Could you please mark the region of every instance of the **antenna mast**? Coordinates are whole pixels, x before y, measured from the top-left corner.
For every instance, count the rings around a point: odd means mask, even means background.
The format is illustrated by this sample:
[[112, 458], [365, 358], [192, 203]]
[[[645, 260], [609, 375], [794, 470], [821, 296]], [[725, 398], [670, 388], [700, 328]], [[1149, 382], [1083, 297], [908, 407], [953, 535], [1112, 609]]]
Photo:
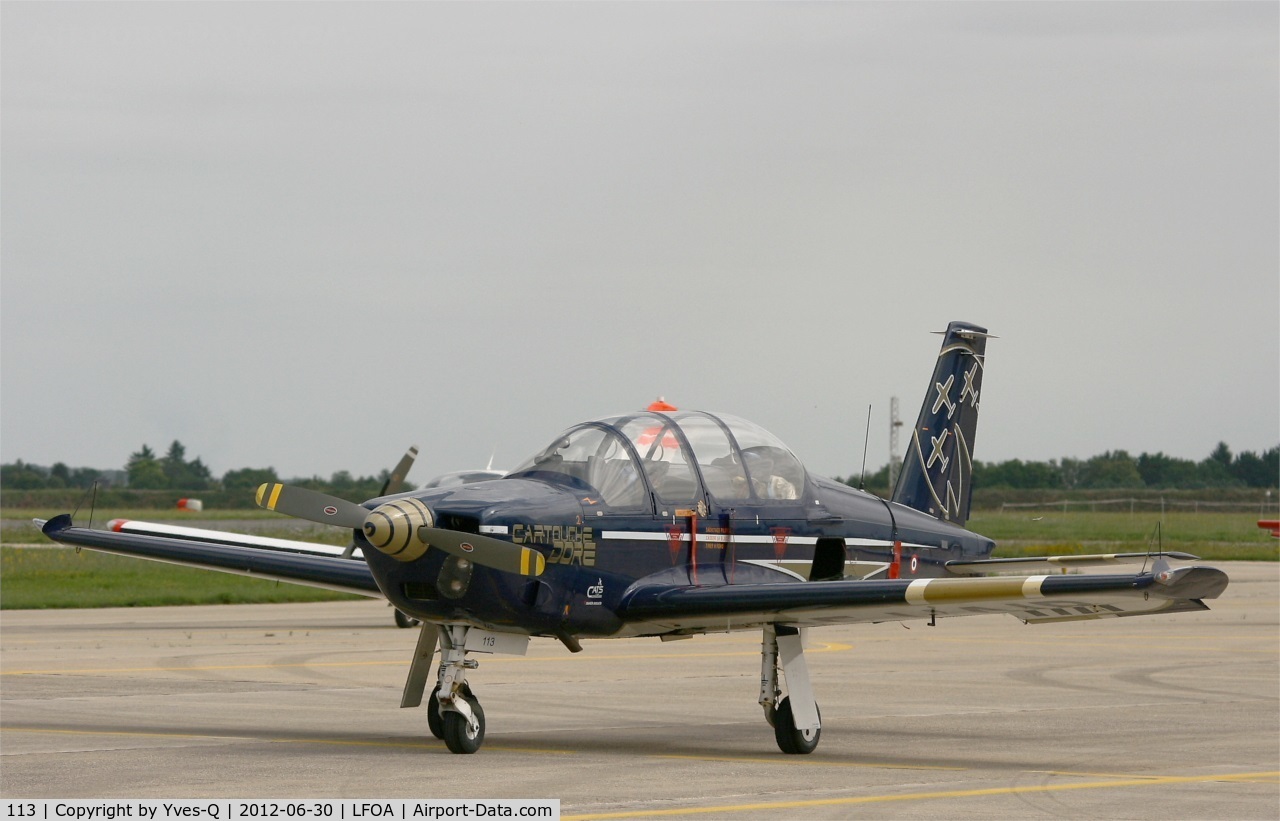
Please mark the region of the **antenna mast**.
[[899, 400], [897, 396], [891, 397], [890, 404], [889, 427], [890, 440], [888, 473], [889, 481], [889, 492], [892, 493], [896, 484], [896, 480], [901, 468], [902, 459], [899, 449], [899, 429], [903, 424], [899, 416]]
[[867, 447], [869, 439], [870, 417], [872, 408], [869, 404], [867, 413], [866, 428], [864, 435], [864, 449], [862, 463], [862, 468], [861, 477], [858, 490], [865, 490], [865, 481], [866, 463]]

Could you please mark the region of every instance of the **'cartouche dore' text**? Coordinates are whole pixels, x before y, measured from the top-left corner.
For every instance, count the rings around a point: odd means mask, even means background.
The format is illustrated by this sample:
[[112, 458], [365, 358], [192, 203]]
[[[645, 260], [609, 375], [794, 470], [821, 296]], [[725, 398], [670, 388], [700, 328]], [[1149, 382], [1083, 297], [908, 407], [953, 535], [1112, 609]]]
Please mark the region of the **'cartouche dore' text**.
[[593, 540], [592, 527], [583, 527], [552, 525], [529, 525], [517, 524], [512, 526], [512, 540], [517, 544], [530, 544], [549, 545], [553, 550], [546, 560], [550, 564], [576, 564], [590, 567], [596, 564], [596, 545]]

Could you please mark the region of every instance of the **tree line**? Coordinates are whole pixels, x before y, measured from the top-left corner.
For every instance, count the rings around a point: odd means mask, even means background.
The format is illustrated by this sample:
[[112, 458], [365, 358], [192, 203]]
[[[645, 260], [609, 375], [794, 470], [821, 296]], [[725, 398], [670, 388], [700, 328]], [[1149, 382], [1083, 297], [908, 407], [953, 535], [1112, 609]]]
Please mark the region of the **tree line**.
[[[1060, 460], [1038, 461], [1007, 460], [1002, 462], [984, 462], [975, 460], [972, 481], [974, 489], [1058, 489], [1063, 490], [1122, 489], [1167, 489], [1190, 490], [1210, 488], [1276, 488], [1280, 482], [1280, 445], [1258, 454], [1248, 450], [1234, 455], [1226, 443], [1220, 442], [1207, 458], [1199, 461], [1168, 456], [1160, 452], [1133, 456], [1125, 450], [1108, 451], [1088, 459], [1064, 458]], [[889, 470], [887, 465], [866, 478], [866, 486], [887, 489]], [[855, 474], [841, 481], [857, 487], [862, 478]]]
[[1226, 443], [1219, 443], [1208, 457], [1198, 462], [1164, 455], [1143, 453], [1135, 457], [1123, 450], [1110, 451], [1087, 460], [1065, 459], [1058, 461], [1025, 463], [1015, 460], [998, 463], [975, 463], [974, 478], [975, 487], [1091, 489], [1189, 489], [1238, 487], [1275, 488], [1280, 478], [1280, 447], [1272, 448], [1259, 455], [1249, 450], [1233, 455]]
[[[130, 455], [123, 470], [102, 470], [91, 468], [71, 468], [60, 462], [50, 467], [28, 464], [20, 460], [0, 466], [0, 491], [76, 488], [89, 489], [96, 484], [103, 488], [127, 488], [133, 490], [170, 490], [186, 492], [214, 491], [218, 490], [251, 492], [263, 483], [281, 481], [274, 467], [229, 470], [220, 478], [215, 477], [199, 457], [187, 459], [185, 446], [175, 439], [163, 457], [146, 444]], [[318, 476], [289, 478], [288, 483], [356, 501], [377, 496], [390, 474], [388, 469], [375, 476], [353, 476], [348, 470], [334, 472], [328, 479]], [[412, 489], [406, 483], [401, 490]]]
[[[1234, 455], [1226, 443], [1219, 443], [1208, 457], [1198, 461], [1145, 452], [1135, 457], [1123, 450], [1110, 451], [1088, 459], [1067, 458], [1045, 461], [974, 462], [973, 483], [974, 488], [1046, 489], [1130, 489], [1273, 488], [1280, 484], [1280, 445], [1259, 454], [1246, 450]], [[58, 488], [123, 487], [139, 490], [175, 490], [196, 492], [204, 490], [251, 491], [264, 482], [281, 482], [274, 468], [245, 468], [227, 471], [221, 478], [215, 477], [199, 457], [187, 460], [185, 446], [176, 439], [162, 457], [145, 444], [130, 455], [123, 470], [72, 469], [62, 462], [47, 468], [18, 461], [0, 466], [0, 490], [24, 490]], [[319, 476], [290, 478], [287, 483], [358, 501], [377, 496], [390, 473], [386, 469], [376, 476], [356, 476], [342, 469], [326, 479]], [[868, 488], [887, 489], [889, 469], [887, 464], [866, 478]], [[862, 479], [856, 474], [842, 481], [857, 487]]]

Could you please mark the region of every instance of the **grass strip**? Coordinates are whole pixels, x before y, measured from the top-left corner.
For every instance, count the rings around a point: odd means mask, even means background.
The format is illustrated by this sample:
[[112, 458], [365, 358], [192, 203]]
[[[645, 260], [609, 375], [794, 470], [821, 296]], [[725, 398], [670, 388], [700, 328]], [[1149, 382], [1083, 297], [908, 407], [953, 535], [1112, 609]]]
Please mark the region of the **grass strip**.
[[309, 587], [173, 565], [65, 547], [16, 548], [0, 546], [0, 609], [132, 607], [201, 604], [266, 603], [355, 600], [362, 597]]

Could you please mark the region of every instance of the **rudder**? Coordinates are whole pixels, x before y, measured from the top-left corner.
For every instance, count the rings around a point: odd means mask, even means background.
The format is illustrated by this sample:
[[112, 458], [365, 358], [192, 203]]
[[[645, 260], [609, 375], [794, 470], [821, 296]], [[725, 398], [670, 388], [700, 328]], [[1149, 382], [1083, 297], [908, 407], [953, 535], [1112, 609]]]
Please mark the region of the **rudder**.
[[971, 497], [972, 456], [988, 333], [985, 328], [963, 322], [951, 322], [946, 330], [929, 389], [922, 405], [891, 501], [928, 513], [941, 520], [963, 525], [969, 516]]

